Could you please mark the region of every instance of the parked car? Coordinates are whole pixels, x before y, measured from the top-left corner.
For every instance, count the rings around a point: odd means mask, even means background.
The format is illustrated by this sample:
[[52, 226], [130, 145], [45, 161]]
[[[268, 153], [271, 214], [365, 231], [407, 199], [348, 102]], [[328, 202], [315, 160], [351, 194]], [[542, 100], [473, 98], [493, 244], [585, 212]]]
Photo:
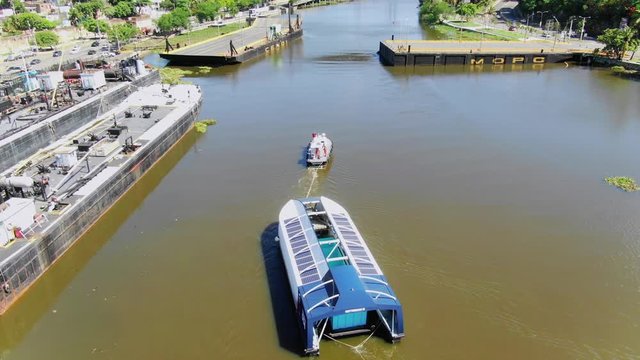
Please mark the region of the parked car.
[[62, 55], [62, 51], [61, 50], [57, 50], [53, 52], [53, 57], [60, 57]]
[[507, 29], [510, 31], [516, 31], [516, 27], [515, 26], [511, 26]]
[[16, 66], [12, 66], [6, 69], [8, 70], [6, 71], [11, 72], [20, 71], [23, 69], [20, 67]]
[[8, 62], [13, 61], [17, 59], [17, 56], [13, 54], [8, 55], [7, 58], [3, 61]]
[[103, 51], [102, 53], [101, 51], [101, 56], [104, 57], [115, 57], [116, 55], [115, 53], [107, 51]]
[[32, 65], [40, 64], [41, 62], [41, 60], [39, 59], [35, 59], [31, 60], [29, 64]]
[[26, 58], [31, 57], [37, 56], [36, 55], [36, 53], [34, 51], [30, 50], [25, 50], [27, 51], [23, 51], [21, 55]]
[[91, 47], [96, 47], [100, 46], [100, 45], [99, 41], [95, 41], [91, 43]]
[[81, 49], [78, 45], [74, 46], [70, 52], [72, 54], [77, 54]]
[[98, 52], [96, 50], [92, 49], [91, 49], [88, 51], [88, 55], [94, 55]]

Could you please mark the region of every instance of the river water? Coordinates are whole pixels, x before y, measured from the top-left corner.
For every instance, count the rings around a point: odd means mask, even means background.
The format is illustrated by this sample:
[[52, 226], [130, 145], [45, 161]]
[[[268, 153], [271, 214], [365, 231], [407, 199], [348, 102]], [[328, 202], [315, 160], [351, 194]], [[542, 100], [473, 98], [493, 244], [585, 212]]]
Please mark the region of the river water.
[[[278, 250], [272, 239], [279, 209], [289, 198], [322, 194], [337, 200], [350, 212], [404, 306], [406, 338], [394, 346], [374, 337], [357, 352], [336, 342], [322, 342], [323, 359], [603, 359], [640, 357], [640, 197], [606, 186], [602, 177], [614, 175], [640, 176], [640, 116], [640, 83], [618, 79], [606, 71], [570, 66], [548, 66], [542, 70], [527, 68], [387, 68], [380, 65], [375, 55], [380, 38], [429, 36], [417, 24], [414, 0], [367, 0], [303, 11], [305, 36], [272, 56], [190, 79], [203, 88], [206, 98], [201, 118], [215, 117], [219, 123], [203, 135], [189, 134], [148, 174], [0, 320], [0, 359], [295, 359], [295, 323]], [[313, 131], [325, 131], [336, 143], [334, 162], [316, 178], [301, 164], [303, 147]], [[346, 339], [349, 344], [359, 344], [365, 337]]]

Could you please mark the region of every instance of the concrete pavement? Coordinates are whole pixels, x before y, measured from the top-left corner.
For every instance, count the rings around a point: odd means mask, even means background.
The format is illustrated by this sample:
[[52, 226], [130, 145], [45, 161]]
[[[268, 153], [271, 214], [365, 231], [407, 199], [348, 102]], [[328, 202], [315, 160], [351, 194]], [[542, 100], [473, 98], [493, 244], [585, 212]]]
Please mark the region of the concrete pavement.
[[182, 55], [215, 56], [230, 56], [230, 42], [232, 42], [238, 53], [242, 53], [246, 47], [251, 46], [260, 41], [266, 39], [267, 32], [270, 26], [274, 24], [281, 24], [283, 32], [288, 29], [288, 21], [286, 17], [257, 18], [252, 26], [244, 29], [196, 44], [172, 51], [171, 54]]

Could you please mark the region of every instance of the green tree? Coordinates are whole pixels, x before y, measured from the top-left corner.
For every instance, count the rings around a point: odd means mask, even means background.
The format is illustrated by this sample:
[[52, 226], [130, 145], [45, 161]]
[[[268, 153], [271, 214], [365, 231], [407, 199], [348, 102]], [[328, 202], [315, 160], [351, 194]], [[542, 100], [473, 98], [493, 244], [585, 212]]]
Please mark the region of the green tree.
[[90, 19], [86, 19], [88, 20], [83, 21], [82, 26], [84, 29], [90, 32], [97, 33], [103, 33], [101, 34], [107, 33], [109, 29], [109, 25], [106, 21], [102, 20]]
[[54, 32], [49, 30], [40, 31], [36, 32], [35, 37], [37, 46], [42, 47], [53, 47], [59, 43], [59, 36]]
[[95, 19], [98, 15], [99, 11], [104, 10], [105, 6], [104, 2], [101, 0], [91, 0], [91, 1], [75, 3], [71, 9], [69, 13], [69, 18], [72, 23], [76, 26], [80, 25], [84, 21], [88, 19]]
[[460, 5], [456, 8], [456, 13], [468, 19], [475, 16], [479, 13], [479, 8], [476, 4], [472, 3], [464, 3]]
[[197, 4], [195, 11], [195, 15], [198, 19], [201, 22], [209, 20], [214, 20], [218, 16], [220, 8], [220, 4], [214, 0], [207, 0]]
[[237, 0], [220, 0], [221, 7], [225, 9], [226, 12], [232, 15], [234, 15], [238, 13], [239, 9]]
[[106, 12], [109, 17], [122, 18], [126, 18], [135, 15], [136, 13], [134, 5], [130, 2], [126, 1], [121, 1], [109, 8], [108, 8]]
[[24, 4], [21, 0], [13, 0], [12, 4], [12, 8], [13, 8], [16, 14], [24, 13], [27, 12], [26, 8]]
[[622, 59], [627, 51], [635, 51], [640, 44], [640, 39], [637, 38], [635, 29], [628, 27], [624, 29], [612, 28], [614, 29], [607, 29], [596, 39], [605, 44], [604, 51], [611, 51], [616, 59]]
[[433, 25], [439, 23], [445, 15], [449, 15], [454, 12], [454, 8], [449, 4], [443, 1], [439, 0], [427, 0], [420, 6], [420, 21], [429, 25]]
[[178, 8], [168, 13], [162, 15], [157, 21], [156, 19], [156, 24], [161, 33], [162, 33], [166, 36], [169, 34], [179, 31], [180, 29], [187, 28], [189, 24], [189, 15], [188, 10], [182, 8]]
[[111, 27], [107, 32], [109, 40], [113, 42], [120, 42], [118, 43], [126, 42], [135, 37], [139, 32], [138, 28], [130, 24], [126, 23], [124, 24], [118, 24]]
[[166, 10], [172, 11], [173, 10], [180, 8], [189, 9], [190, 7], [190, 1], [188, 0], [162, 0], [160, 4], [160, 7]]
[[3, 24], [4, 31], [9, 32], [22, 31], [30, 29], [34, 29], [38, 31], [43, 30], [49, 30], [55, 28], [57, 24], [37, 14], [33, 13], [26, 12], [10, 16], [11, 17], [7, 18]]

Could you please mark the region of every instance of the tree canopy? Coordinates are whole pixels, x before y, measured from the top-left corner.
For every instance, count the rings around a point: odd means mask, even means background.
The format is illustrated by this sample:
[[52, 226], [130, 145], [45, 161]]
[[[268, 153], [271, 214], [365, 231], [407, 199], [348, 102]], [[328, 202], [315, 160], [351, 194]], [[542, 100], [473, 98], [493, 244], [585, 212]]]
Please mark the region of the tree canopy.
[[604, 30], [603, 34], [598, 37], [598, 41], [599, 41], [605, 44], [604, 51], [611, 51], [616, 59], [622, 59], [626, 51], [633, 51], [637, 49], [640, 44], [640, 40], [636, 36], [636, 30], [632, 28], [628, 27], [624, 29], [608, 29]]
[[425, 0], [421, 6], [419, 11], [420, 17], [420, 21], [430, 25], [433, 25], [441, 22], [443, 16], [451, 14], [454, 12], [454, 7], [448, 3], [441, 0]]
[[218, 16], [220, 8], [220, 2], [213, 0], [207, 0], [197, 4], [196, 8], [194, 13], [200, 22], [211, 20], [213, 20]]
[[189, 24], [189, 11], [183, 8], [178, 8], [168, 13], [162, 15], [157, 21], [156, 19], [156, 24], [161, 32], [165, 34], [173, 33], [179, 31], [180, 29], [187, 28]]
[[463, 3], [456, 8], [456, 13], [466, 18], [470, 18], [476, 15], [480, 12], [480, 10], [479, 6], [473, 3]]
[[49, 30], [55, 28], [57, 24], [37, 14], [33, 13], [27, 12], [13, 15], [6, 19], [3, 25], [4, 31], [9, 32], [22, 31], [32, 29], [34, 29], [38, 31], [43, 30]]
[[[575, 25], [580, 17], [591, 17], [586, 21], [585, 28], [588, 33], [601, 34], [605, 29], [612, 28], [619, 28], [622, 18], [628, 18], [631, 26], [637, 26], [637, 21], [640, 17], [638, 11], [640, 7], [640, 0], [520, 0], [519, 5], [523, 13], [528, 14], [539, 11], [546, 11], [555, 16], [563, 23], [569, 21], [573, 16]], [[534, 16], [539, 19], [538, 15]]]
[[107, 32], [109, 40], [113, 42], [119, 41], [120, 42], [126, 42], [135, 37], [139, 32], [138, 28], [130, 24], [126, 23], [124, 24], [118, 24], [111, 27]]
[[54, 32], [49, 30], [40, 31], [35, 33], [35, 38], [37, 46], [42, 47], [53, 47], [59, 43], [59, 36]]
[[79, 2], [74, 4], [69, 13], [69, 18], [73, 25], [80, 25], [84, 21], [90, 19], [95, 19], [98, 15], [99, 11], [103, 10], [106, 6], [102, 0], [91, 0], [86, 2]]
[[84, 21], [83, 20], [82, 25], [84, 29], [90, 32], [97, 33], [107, 33], [110, 27], [108, 23], [106, 21], [102, 20], [90, 19], [88, 19]]
[[107, 16], [114, 18], [127, 18], [136, 14], [136, 9], [132, 2], [126, 1], [121, 1], [106, 10]]

